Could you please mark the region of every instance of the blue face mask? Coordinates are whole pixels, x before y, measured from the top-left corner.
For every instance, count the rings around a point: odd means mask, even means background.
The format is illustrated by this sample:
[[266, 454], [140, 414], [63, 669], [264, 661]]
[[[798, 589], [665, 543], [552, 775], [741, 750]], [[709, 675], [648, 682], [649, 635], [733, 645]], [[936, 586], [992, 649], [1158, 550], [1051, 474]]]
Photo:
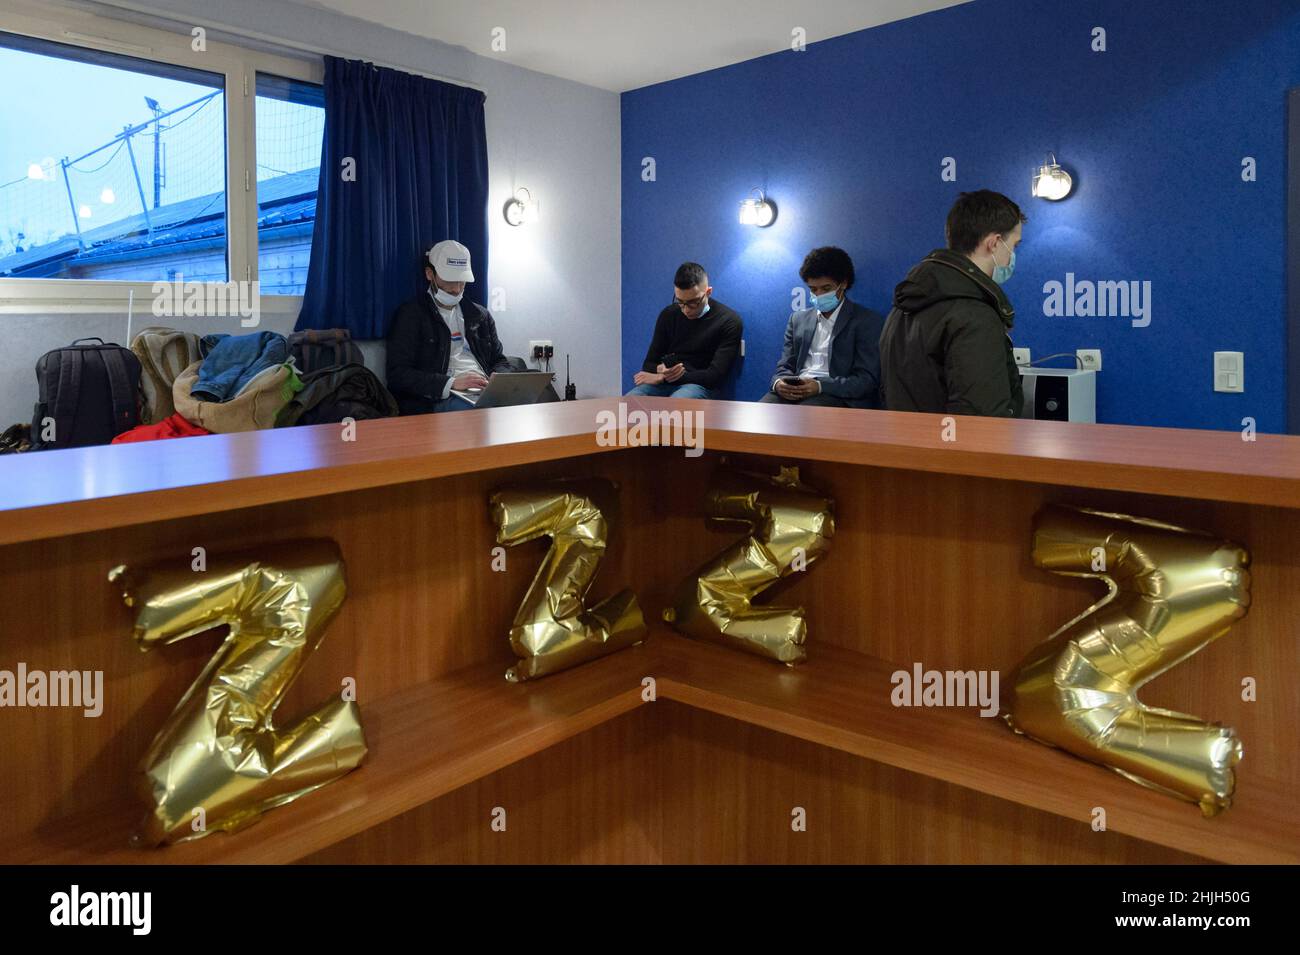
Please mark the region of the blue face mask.
[[839, 303], [838, 293], [834, 291], [822, 295], [811, 297], [812, 305], [819, 311], [823, 313], [828, 313], [833, 312]]
[[709, 312], [711, 305], [706, 301], [706, 302], [698, 317], [701, 318]]
[[[1009, 280], [1013, 275], [1016, 263], [1016, 253], [1014, 249], [1009, 249], [1010, 257], [1008, 264], [1004, 266], [997, 264], [995, 256], [994, 261], [994, 269], [992, 275], [992, 279], [999, 284], [1003, 284]], [[999, 237], [999, 242], [1005, 246], [1005, 242]]]

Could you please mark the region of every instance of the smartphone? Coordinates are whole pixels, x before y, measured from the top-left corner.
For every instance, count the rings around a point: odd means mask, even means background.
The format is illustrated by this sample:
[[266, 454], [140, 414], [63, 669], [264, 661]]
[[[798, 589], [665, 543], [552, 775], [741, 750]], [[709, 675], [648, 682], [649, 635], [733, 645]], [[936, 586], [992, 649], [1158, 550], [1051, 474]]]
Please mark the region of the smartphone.
[[796, 386], [803, 383], [804, 379], [797, 377], [785, 377], [780, 380], [787, 385]]
[[661, 363], [667, 368], [671, 368], [680, 362], [675, 354], [669, 354], [662, 356]]

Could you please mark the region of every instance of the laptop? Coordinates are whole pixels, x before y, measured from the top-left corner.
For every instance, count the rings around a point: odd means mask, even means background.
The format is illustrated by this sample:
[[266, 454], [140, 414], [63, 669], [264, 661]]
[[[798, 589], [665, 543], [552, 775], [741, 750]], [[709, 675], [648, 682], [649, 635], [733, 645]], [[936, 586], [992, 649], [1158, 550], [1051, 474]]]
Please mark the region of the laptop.
[[531, 372], [496, 372], [491, 375], [486, 387], [479, 396], [474, 406], [478, 409], [522, 405], [559, 400], [551, 384], [555, 375], [550, 372]]

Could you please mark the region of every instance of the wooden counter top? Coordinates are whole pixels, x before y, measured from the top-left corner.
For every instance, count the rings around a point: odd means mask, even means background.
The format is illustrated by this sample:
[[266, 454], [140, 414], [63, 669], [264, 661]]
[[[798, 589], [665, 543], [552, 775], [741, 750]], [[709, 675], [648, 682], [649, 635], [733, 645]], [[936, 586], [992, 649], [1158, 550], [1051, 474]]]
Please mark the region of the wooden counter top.
[[[0, 457], [0, 545], [76, 533], [613, 450], [596, 444], [597, 419], [602, 411], [618, 414], [619, 398], [609, 398], [463, 413], [358, 422], [355, 441], [343, 441], [338, 424]], [[775, 406], [744, 402], [709, 402], [627, 398], [626, 411], [699, 411], [703, 416], [705, 449], [1004, 479], [1300, 508], [1300, 437], [1263, 435], [1245, 442], [1240, 433], [956, 417], [954, 441], [944, 441], [944, 417], [936, 415]]]

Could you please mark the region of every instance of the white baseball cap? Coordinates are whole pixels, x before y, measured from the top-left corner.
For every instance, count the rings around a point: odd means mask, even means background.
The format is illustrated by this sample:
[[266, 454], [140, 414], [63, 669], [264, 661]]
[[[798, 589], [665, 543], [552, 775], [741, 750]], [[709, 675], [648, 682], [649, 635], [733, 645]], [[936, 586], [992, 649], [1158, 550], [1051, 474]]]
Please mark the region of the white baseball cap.
[[443, 240], [434, 245], [428, 252], [428, 260], [440, 279], [449, 282], [473, 282], [474, 278], [470, 264], [470, 252], [465, 246], [453, 240]]

